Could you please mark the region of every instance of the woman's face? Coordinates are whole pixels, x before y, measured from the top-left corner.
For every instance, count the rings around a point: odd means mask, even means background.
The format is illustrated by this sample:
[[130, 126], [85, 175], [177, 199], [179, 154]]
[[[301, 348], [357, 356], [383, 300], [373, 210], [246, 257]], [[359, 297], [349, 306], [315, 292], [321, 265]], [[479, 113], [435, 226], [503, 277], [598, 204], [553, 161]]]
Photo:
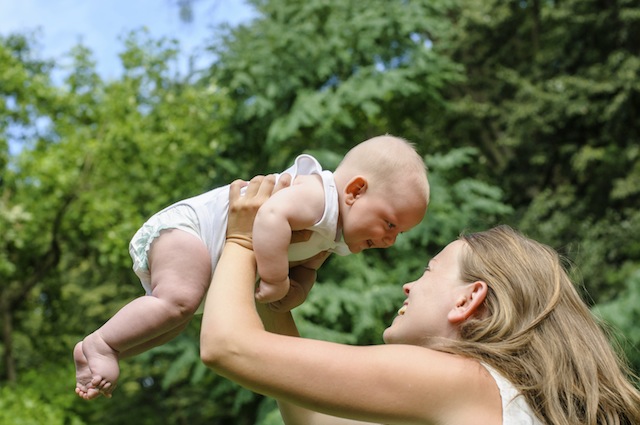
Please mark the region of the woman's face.
[[386, 343], [398, 343], [425, 346], [429, 346], [431, 337], [457, 338], [457, 327], [450, 319], [449, 314], [464, 298], [464, 283], [460, 278], [459, 258], [466, 243], [458, 240], [448, 245], [430, 261], [423, 275], [417, 280], [404, 285], [403, 289], [407, 298], [390, 326], [384, 331], [383, 338]]

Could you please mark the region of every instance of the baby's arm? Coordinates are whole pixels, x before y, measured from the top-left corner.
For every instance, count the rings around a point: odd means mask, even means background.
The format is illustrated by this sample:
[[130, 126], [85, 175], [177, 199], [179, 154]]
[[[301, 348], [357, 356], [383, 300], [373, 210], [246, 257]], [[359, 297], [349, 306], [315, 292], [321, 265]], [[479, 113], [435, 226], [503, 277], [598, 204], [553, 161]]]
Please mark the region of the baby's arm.
[[279, 191], [266, 201], [260, 209], [256, 217], [253, 230], [253, 244], [261, 281], [256, 293], [257, 300], [261, 302], [272, 302], [282, 299], [289, 291], [289, 271], [288, 252], [292, 231], [301, 230], [311, 226], [321, 219], [324, 211], [324, 191], [320, 177], [313, 175], [311, 176], [298, 176], [291, 186]]
[[289, 269], [290, 285], [289, 290], [285, 297], [278, 301], [268, 304], [271, 310], [279, 312], [287, 312], [300, 305], [305, 301], [316, 280], [317, 272], [319, 268], [329, 256], [331, 252], [325, 251], [300, 264], [295, 265]]

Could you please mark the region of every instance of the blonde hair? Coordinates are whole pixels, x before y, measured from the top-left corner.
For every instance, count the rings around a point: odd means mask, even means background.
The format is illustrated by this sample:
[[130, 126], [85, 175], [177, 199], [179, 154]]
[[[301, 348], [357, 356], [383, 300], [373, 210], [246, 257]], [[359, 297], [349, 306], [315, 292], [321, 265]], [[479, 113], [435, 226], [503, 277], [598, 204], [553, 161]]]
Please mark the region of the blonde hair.
[[524, 236], [507, 226], [501, 226], [487, 231], [460, 236], [468, 244], [461, 259], [461, 277], [464, 282], [485, 281], [489, 289], [481, 313], [464, 323], [460, 330], [461, 341], [453, 341], [441, 350], [478, 359], [498, 370], [517, 387], [543, 422], [554, 425], [595, 424], [640, 424], [640, 393], [629, 380], [633, 375], [613, 350], [608, 339], [575, 289], [556, 251]]
[[379, 189], [387, 191], [398, 191], [397, 183], [401, 182], [414, 193], [424, 194], [427, 204], [429, 200], [429, 187], [427, 177], [427, 168], [422, 158], [418, 153], [413, 144], [404, 139], [386, 134], [371, 138], [357, 145], [348, 151], [336, 170], [336, 174], [342, 169], [348, 168], [351, 174], [365, 174]]

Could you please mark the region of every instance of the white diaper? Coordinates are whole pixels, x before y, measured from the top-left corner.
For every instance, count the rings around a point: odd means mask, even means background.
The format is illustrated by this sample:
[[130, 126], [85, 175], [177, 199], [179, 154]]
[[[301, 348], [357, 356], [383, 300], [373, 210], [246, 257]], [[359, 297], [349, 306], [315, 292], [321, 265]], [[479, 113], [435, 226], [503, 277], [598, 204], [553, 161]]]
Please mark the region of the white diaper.
[[136, 233], [133, 237], [130, 243], [129, 248], [130, 255], [133, 261], [133, 270], [140, 279], [141, 283], [147, 294], [151, 294], [151, 283], [150, 274], [148, 266], [148, 252], [154, 240], [159, 236], [161, 231], [169, 229], [178, 229], [191, 234], [201, 239], [200, 234], [200, 226], [196, 213], [190, 206], [183, 204], [177, 204], [166, 208], [150, 217]]

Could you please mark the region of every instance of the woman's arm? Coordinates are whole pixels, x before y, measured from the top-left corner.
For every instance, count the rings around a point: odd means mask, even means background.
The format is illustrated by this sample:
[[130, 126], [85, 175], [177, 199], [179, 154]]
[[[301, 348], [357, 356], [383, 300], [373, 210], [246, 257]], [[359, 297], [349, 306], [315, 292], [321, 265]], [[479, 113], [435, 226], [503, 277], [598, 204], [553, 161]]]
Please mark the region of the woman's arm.
[[[205, 364], [224, 376], [254, 391], [277, 398], [283, 418], [287, 424], [326, 425], [366, 424], [364, 423], [321, 414], [294, 404], [285, 397], [278, 397], [280, 393], [294, 392], [299, 378], [283, 384], [277, 381], [289, 381], [286, 371], [286, 364], [297, 363], [298, 357], [293, 351], [289, 353], [284, 350], [278, 350], [281, 366], [271, 372], [266, 370], [269, 366], [266, 360], [273, 355], [263, 349], [268, 345], [279, 345], [290, 339], [301, 340], [290, 312], [280, 313], [272, 311], [266, 304], [255, 305], [252, 291], [255, 268], [251, 251], [233, 243], [228, 243], [224, 250], [215, 275], [227, 274], [219, 268], [229, 263], [233, 269], [233, 283], [226, 285], [229, 291], [217, 291], [213, 283], [207, 296], [201, 335], [201, 356]], [[235, 301], [219, 302], [213, 300], [229, 300], [231, 295]], [[271, 385], [282, 390], [272, 391]], [[265, 326], [269, 331], [279, 333], [279, 335], [265, 331]], [[257, 309], [261, 312], [264, 328]], [[241, 281], [246, 284], [242, 289]]]
[[[420, 347], [403, 345], [356, 347], [266, 332], [257, 312], [253, 296], [256, 267], [252, 251], [234, 243], [226, 243], [207, 296], [201, 334], [201, 355], [205, 364], [224, 376], [256, 392], [270, 396], [283, 403], [283, 414], [291, 422], [309, 425], [358, 423], [339, 419], [343, 418], [374, 423], [401, 424], [422, 423], [465, 423], [480, 418], [476, 423], [492, 423], [481, 419], [488, 408], [492, 413], [500, 399], [494, 383], [484, 368], [476, 362]], [[297, 333], [288, 315], [276, 316], [275, 312], [267, 322], [283, 333]], [[242, 202], [248, 202], [254, 194], [267, 191], [263, 185], [259, 189], [249, 187]], [[232, 186], [232, 198], [240, 187]], [[235, 238], [229, 227], [230, 241]], [[323, 413], [318, 416], [310, 411]]]
[[[292, 425], [300, 424], [309, 425], [360, 425], [371, 424], [371, 422], [365, 422], [352, 420], [326, 415], [306, 409], [289, 402], [277, 400], [280, 411], [285, 424]], [[258, 312], [267, 331], [283, 335], [299, 337], [299, 333], [292, 316], [289, 311], [282, 313], [276, 312], [265, 304], [256, 304]]]

